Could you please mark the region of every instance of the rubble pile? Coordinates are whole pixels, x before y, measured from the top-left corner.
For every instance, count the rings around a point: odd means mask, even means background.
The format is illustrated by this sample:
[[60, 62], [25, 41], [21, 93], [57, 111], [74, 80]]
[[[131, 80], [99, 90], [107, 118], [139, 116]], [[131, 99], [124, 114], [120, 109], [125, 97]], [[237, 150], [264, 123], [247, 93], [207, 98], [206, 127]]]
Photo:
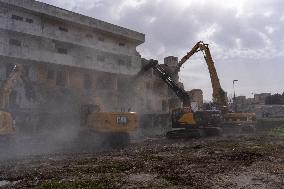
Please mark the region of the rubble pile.
[[124, 188], [189, 188], [259, 188], [263, 187], [270, 188], [281, 188], [284, 184], [284, 138], [270, 137], [240, 136], [238, 137], [232, 137], [210, 138], [202, 140], [175, 141], [162, 139], [160, 138], [148, 140], [138, 144], [133, 144], [126, 149], [106, 152], [101, 152], [82, 154], [61, 154], [42, 156], [27, 157], [14, 160], [1, 160], [0, 167], [0, 182], [8, 188]]

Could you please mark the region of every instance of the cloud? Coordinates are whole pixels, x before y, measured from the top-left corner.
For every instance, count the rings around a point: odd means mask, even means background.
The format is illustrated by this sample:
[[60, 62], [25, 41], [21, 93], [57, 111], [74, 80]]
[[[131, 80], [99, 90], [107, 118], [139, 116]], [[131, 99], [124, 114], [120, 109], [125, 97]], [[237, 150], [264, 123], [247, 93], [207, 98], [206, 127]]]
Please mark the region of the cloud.
[[[90, 16], [145, 33], [147, 41], [138, 48], [143, 57], [162, 60], [165, 56], [172, 55], [182, 57], [199, 39], [209, 43], [221, 81], [225, 90], [231, 93], [232, 89], [231, 83], [233, 79], [240, 79], [238, 88], [239, 93], [250, 95], [249, 91], [266, 92], [283, 92], [283, 86], [278, 82], [284, 80], [283, 72], [284, 66], [281, 64], [284, 56], [284, 18], [284, 0], [244, 0], [234, 1], [212, 0], [174, 0], [85, 0], [41, 0], [41, 1]], [[199, 88], [203, 89], [207, 100], [211, 95], [211, 86], [208, 72], [205, 66], [196, 66], [201, 63], [202, 56], [196, 56], [189, 65], [185, 65], [181, 73], [181, 77], [184, 82], [187, 89], [193, 88]]]

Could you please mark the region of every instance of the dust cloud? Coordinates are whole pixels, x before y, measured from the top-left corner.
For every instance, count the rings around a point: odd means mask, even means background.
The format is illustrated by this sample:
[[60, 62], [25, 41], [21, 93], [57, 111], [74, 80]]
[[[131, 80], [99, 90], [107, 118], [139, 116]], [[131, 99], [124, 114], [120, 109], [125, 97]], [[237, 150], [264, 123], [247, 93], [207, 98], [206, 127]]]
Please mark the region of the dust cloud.
[[[17, 115], [15, 117], [17, 134], [11, 137], [8, 142], [0, 142], [0, 159], [11, 159], [26, 156], [31, 156], [68, 153], [84, 153], [111, 150], [108, 139], [112, 141], [113, 137], [109, 135], [101, 135], [90, 130], [86, 125], [82, 124], [82, 120], [86, 119], [86, 115], [82, 117], [81, 106], [89, 100], [83, 100], [75, 93], [66, 89], [57, 89], [57, 91], [49, 91], [44, 98], [48, 99], [42, 106], [40, 112], [36, 109], [24, 118]], [[155, 117], [150, 113], [156, 111], [154, 102], [160, 98], [159, 94], [154, 90], [145, 86], [145, 80], [152, 81], [153, 77], [150, 71], [140, 70], [142, 71], [132, 77], [118, 79], [117, 88], [119, 95], [115, 96], [107, 95], [101, 95], [101, 99], [88, 103], [98, 105], [101, 112], [136, 112], [139, 116], [139, 126], [138, 131], [130, 134], [133, 140], [140, 140], [144, 137], [143, 134], [157, 133], [166, 128], [166, 122], [159, 118], [155, 112]], [[34, 96], [44, 92], [33, 89]], [[160, 117], [169, 118], [168, 112]], [[25, 95], [30, 94], [30, 90], [26, 90]], [[142, 128], [144, 133], [141, 134]], [[158, 131], [153, 130], [156, 128]], [[23, 83], [29, 83], [27, 81]], [[22, 87], [26, 88], [26, 85]], [[110, 142], [115, 143], [116, 141]]]

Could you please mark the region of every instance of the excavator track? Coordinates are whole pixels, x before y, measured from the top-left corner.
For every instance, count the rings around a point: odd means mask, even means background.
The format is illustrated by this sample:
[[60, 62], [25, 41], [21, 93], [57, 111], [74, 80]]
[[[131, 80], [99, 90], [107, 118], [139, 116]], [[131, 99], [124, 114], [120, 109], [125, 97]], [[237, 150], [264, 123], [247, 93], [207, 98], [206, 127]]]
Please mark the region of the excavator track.
[[206, 137], [208, 137], [221, 136], [223, 133], [223, 129], [219, 127], [206, 127], [202, 128], [202, 129]]
[[173, 130], [166, 133], [166, 137], [170, 139], [193, 139], [191, 138], [197, 139], [203, 137], [203, 135], [202, 130], [198, 129], [182, 129], [178, 130]]
[[191, 129], [185, 129], [173, 130], [166, 133], [166, 137], [170, 139], [196, 139], [204, 137], [211, 137], [218, 136], [222, 135], [223, 131], [220, 127], [203, 127], [205, 128]]

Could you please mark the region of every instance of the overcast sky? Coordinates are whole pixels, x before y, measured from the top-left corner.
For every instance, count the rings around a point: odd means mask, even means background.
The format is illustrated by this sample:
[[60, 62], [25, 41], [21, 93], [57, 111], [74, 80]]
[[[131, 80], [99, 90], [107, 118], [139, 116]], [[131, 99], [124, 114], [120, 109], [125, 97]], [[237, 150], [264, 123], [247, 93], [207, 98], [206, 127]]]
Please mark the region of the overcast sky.
[[[143, 57], [157, 59], [162, 61], [164, 57], [171, 55], [181, 58], [196, 42], [201, 40], [209, 44], [216, 67], [224, 90], [231, 94], [233, 93], [232, 81], [235, 79], [239, 80], [236, 85], [236, 91], [237, 95], [246, 95], [250, 97], [254, 93], [266, 92], [277, 93], [284, 92], [284, 0], [40, 0], [43, 2], [109, 22], [118, 25], [141, 32], [146, 34], [146, 41], [143, 45], [139, 46], [138, 50]], [[195, 88], [199, 88], [203, 90], [206, 99], [211, 99], [212, 92], [209, 74], [203, 58], [202, 54], [196, 54], [182, 69], [180, 75], [181, 81], [184, 83], [186, 91]]]

